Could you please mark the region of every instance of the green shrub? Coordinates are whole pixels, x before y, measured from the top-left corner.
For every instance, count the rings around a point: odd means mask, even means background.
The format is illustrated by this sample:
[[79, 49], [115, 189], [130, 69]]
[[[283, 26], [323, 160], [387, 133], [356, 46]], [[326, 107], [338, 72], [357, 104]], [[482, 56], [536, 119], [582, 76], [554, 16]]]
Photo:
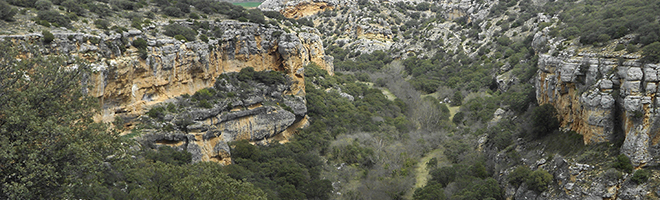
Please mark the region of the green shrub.
[[509, 174], [508, 179], [509, 183], [517, 187], [521, 185], [522, 183], [526, 181], [532, 172], [528, 167], [524, 166], [518, 166]]
[[210, 42], [209, 41], [208, 37], [206, 36], [208, 35], [203, 34], [202, 33], [199, 37], [200, 40], [206, 43]]
[[193, 94], [192, 99], [196, 101], [206, 100], [210, 100], [214, 97], [216, 93], [215, 89], [211, 88], [205, 88], [200, 90], [199, 90]]
[[438, 159], [434, 157], [432, 158], [426, 163], [426, 167], [427, 169], [431, 169], [437, 167], [438, 161]]
[[135, 39], [132, 43], [133, 43], [132, 45], [137, 48], [140, 49], [146, 49], [147, 47], [147, 41], [141, 38], [139, 38]]
[[123, 126], [125, 123], [124, 117], [123, 119], [121, 116], [115, 116], [114, 121], [112, 123], [116, 126], [114, 127], [119, 127], [123, 128]]
[[614, 50], [615, 51], [619, 51], [625, 49], [625, 46], [622, 44], [617, 44]]
[[550, 104], [545, 104], [535, 108], [532, 112], [532, 121], [533, 131], [535, 135], [541, 137], [553, 132], [559, 128], [559, 120], [557, 117], [557, 112], [554, 106]]
[[3, 0], [0, 0], [0, 19], [9, 22], [14, 21], [13, 16], [19, 11], [15, 8], [11, 7], [8, 3]]
[[82, 16], [86, 10], [85, 9], [81, 7], [79, 3], [73, 0], [67, 0], [60, 4], [61, 5], [66, 8], [68, 12], [74, 13], [77, 15]]
[[642, 55], [645, 61], [656, 63], [660, 62], [660, 42], [654, 42], [642, 48]]
[[631, 173], [633, 169], [632, 163], [628, 157], [622, 154], [621, 154], [617, 156], [615, 161], [612, 167], [620, 170], [627, 173]]
[[190, 19], [199, 19], [200, 18], [198, 14], [194, 13], [191, 13], [188, 15]]
[[213, 105], [206, 100], [207, 99], [203, 99], [199, 101], [198, 106], [203, 108], [207, 108], [208, 109], [213, 108]]
[[110, 1], [110, 4], [124, 10], [137, 10], [139, 7], [136, 3], [131, 1], [125, 0], [112, 0], [114, 1]]
[[164, 117], [165, 113], [165, 108], [160, 106], [155, 106], [157, 107], [153, 107], [146, 113], [150, 118], [157, 119], [162, 119]]
[[35, 2], [35, 8], [37, 8], [39, 10], [50, 10], [52, 6], [52, 2], [49, 0], [39, 0]]
[[631, 181], [637, 183], [637, 184], [641, 184], [647, 182], [650, 176], [650, 172], [648, 170], [640, 169], [638, 170], [636, 170], [631, 179]]
[[158, 147], [158, 151], [150, 150], [146, 150], [145, 157], [147, 159], [155, 161], [159, 161], [165, 163], [178, 165], [189, 164], [192, 160], [192, 155], [188, 151], [182, 150], [184, 151], [179, 151], [171, 147], [163, 145], [163, 146]]
[[463, 124], [461, 122], [464, 120], [465, 114], [464, 112], [460, 112], [456, 113], [453, 117], [452, 122], [457, 125]]
[[446, 198], [444, 191], [441, 184], [434, 184], [432, 185], [426, 186], [421, 188], [417, 188], [414, 192], [413, 197], [414, 200], [445, 200]]
[[185, 13], [181, 11], [182, 10], [178, 8], [173, 6], [170, 6], [163, 9], [163, 13], [168, 16], [176, 17], [180, 17], [184, 16]]
[[54, 35], [50, 32], [46, 30], [44, 30], [43, 32], [42, 30], [43, 39], [44, 43], [48, 44], [52, 42], [54, 39]]
[[145, 47], [143, 50], [141, 47], [139, 50], [138, 48], [138, 53], [140, 58], [145, 59], [149, 58], [148, 57], [148, 53]]
[[553, 177], [553, 176], [543, 169], [537, 169], [536, 171], [532, 172], [526, 182], [530, 188], [531, 189], [535, 191], [540, 193], [546, 190], [548, 185], [552, 181]]
[[59, 12], [52, 10], [46, 10], [44, 11], [39, 11], [38, 14], [37, 19], [44, 20], [50, 23], [55, 26], [63, 26], [68, 27], [70, 22], [69, 18], [63, 15], [59, 14]]
[[[181, 40], [181, 37], [184, 37], [186, 41], [195, 41], [197, 33], [194, 30], [184, 26], [177, 24], [171, 24], [164, 27], [164, 34], [171, 37], [174, 37], [178, 40]], [[175, 36], [180, 35], [179, 38]]]
[[452, 97], [451, 102], [451, 106], [460, 106], [462, 103], [463, 97], [461, 92], [460, 91], [456, 91]]

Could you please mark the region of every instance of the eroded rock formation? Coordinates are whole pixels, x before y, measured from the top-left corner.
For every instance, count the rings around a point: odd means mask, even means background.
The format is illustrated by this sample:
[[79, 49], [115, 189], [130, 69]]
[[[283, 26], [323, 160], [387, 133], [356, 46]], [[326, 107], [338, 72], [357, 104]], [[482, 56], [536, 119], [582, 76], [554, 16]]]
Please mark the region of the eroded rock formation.
[[[232, 99], [215, 103], [212, 109], [189, 110], [179, 115], [166, 116], [163, 121], [171, 123], [192, 120], [192, 124], [184, 124], [172, 131], [147, 130], [142, 140], [152, 144], [173, 146], [193, 153], [193, 161], [217, 161], [226, 164], [230, 163], [229, 150], [226, 142], [241, 139], [248, 139], [252, 141], [285, 140], [297, 128], [304, 126], [307, 122], [304, 95], [304, 67], [313, 62], [333, 74], [332, 57], [325, 55], [323, 45], [316, 28], [296, 28], [297, 32], [288, 33], [279, 27], [268, 25], [231, 21], [209, 22], [211, 30], [217, 27], [224, 32], [220, 38], [211, 39], [207, 42], [201, 41], [183, 42], [164, 36], [152, 36], [136, 30], [120, 33], [109, 32], [96, 35], [80, 33], [54, 33], [55, 39], [49, 44], [43, 45], [41, 34], [10, 36], [0, 36], [0, 40], [11, 40], [15, 45], [47, 54], [57, 54], [88, 60], [94, 71], [88, 82], [92, 87], [88, 94], [101, 99], [102, 114], [98, 119], [108, 123], [120, 117], [128, 121], [140, 118], [152, 106], [165, 101], [171, 102], [183, 94], [192, 94], [201, 89], [212, 87], [219, 75], [230, 72], [237, 72], [246, 67], [251, 67], [258, 71], [270, 70], [282, 72], [290, 84], [269, 89], [264, 88], [241, 99]], [[147, 40], [146, 55], [141, 55], [137, 48], [131, 45], [138, 37]], [[274, 98], [293, 110], [288, 111], [274, 105], [261, 105], [265, 102], [272, 102]], [[183, 21], [178, 23], [188, 26], [189, 22]], [[239, 90], [231, 92], [241, 93], [246, 91]], [[23, 57], [31, 57], [30, 52]]]
[[[656, 126], [660, 102], [657, 98], [659, 81], [660, 65], [641, 62], [639, 54], [635, 53], [615, 52], [607, 51], [605, 47], [601, 50], [581, 49], [570, 47], [556, 56], [551, 56], [546, 54], [540, 55], [538, 66], [539, 72], [536, 82], [536, 96], [539, 104], [551, 103], [557, 108], [562, 127], [576, 132], [583, 135], [585, 143], [592, 144], [624, 139], [621, 152], [630, 157], [634, 165], [657, 164], [660, 155], [658, 151], [660, 135]], [[541, 32], [535, 37], [535, 41], [544, 39]], [[621, 39], [622, 44], [632, 37]], [[544, 41], [550, 43], [554, 41]]]
[[[295, 79], [291, 95], [304, 95], [303, 67], [313, 62], [332, 73], [332, 57], [325, 55], [322, 42], [314, 29], [309, 28], [297, 33], [286, 33], [278, 27], [249, 23], [243, 23], [232, 21], [221, 22], [210, 22], [210, 27], [220, 27], [224, 32], [222, 37], [205, 42], [201, 41], [183, 42], [166, 37], [153, 37], [136, 30], [122, 33], [93, 35], [78, 33], [54, 33], [56, 39], [44, 48], [39, 46], [41, 35], [1, 36], [4, 40], [12, 40], [16, 45], [33, 46], [43, 53], [57, 53], [87, 59], [97, 72], [92, 75], [92, 88], [90, 94], [101, 99], [103, 106], [103, 121], [112, 121], [115, 115], [120, 113], [136, 115], [143, 114], [147, 106], [184, 94], [191, 94], [200, 89], [212, 86], [217, 76], [227, 72], [237, 72], [246, 67], [253, 67], [256, 71], [270, 70], [281, 71]], [[141, 59], [137, 49], [131, 46], [133, 39], [144, 38], [148, 43], [146, 59]]]
[[290, 18], [299, 18], [308, 16], [313, 15], [328, 9], [333, 9], [339, 6], [346, 5], [347, 1], [342, 0], [341, 2], [337, 0], [267, 0], [260, 4], [258, 8], [265, 11], [276, 11], [282, 13], [285, 17]]

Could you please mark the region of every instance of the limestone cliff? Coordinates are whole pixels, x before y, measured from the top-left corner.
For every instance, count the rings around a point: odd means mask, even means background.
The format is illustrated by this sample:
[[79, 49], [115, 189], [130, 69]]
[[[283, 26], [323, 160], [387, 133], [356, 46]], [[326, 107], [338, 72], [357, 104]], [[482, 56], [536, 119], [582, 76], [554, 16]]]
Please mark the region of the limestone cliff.
[[[0, 36], [0, 39], [11, 40], [18, 45], [33, 45], [45, 53], [63, 54], [86, 59], [93, 65], [96, 72], [92, 76], [93, 89], [90, 94], [101, 99], [103, 107], [102, 121], [111, 122], [117, 114], [136, 116], [144, 113], [147, 106], [184, 94], [191, 94], [198, 90], [212, 85], [218, 75], [228, 72], [236, 72], [246, 67], [253, 67], [256, 71], [269, 70], [281, 71], [293, 78], [294, 84], [290, 92], [294, 95], [304, 95], [303, 67], [312, 61], [332, 73], [332, 57], [326, 56], [319, 36], [311, 29], [301, 29], [306, 32], [286, 33], [281, 28], [268, 25], [230, 21], [222, 21], [209, 23], [211, 27], [218, 27], [225, 32], [221, 38], [212, 39], [207, 42], [199, 41], [183, 42], [162, 36], [155, 37], [136, 30], [125, 32], [94, 35], [79, 33], [54, 33], [55, 39], [51, 44], [39, 47], [41, 35]], [[146, 59], [141, 59], [137, 49], [131, 46], [133, 39], [144, 38], [148, 43]], [[184, 22], [180, 22], [185, 25], [190, 22]]]
[[[51, 43], [43, 45], [41, 34], [0, 36], [0, 40], [11, 40], [15, 45], [39, 51], [45, 54], [57, 54], [88, 60], [94, 71], [88, 82], [92, 86], [88, 94], [101, 99], [102, 113], [97, 120], [111, 122], [117, 119], [128, 122], [124, 125], [127, 131], [140, 124], [140, 129], [144, 134], [141, 140], [147, 146], [167, 145], [193, 152], [193, 161], [216, 161], [226, 164], [231, 162], [227, 142], [242, 139], [258, 142], [273, 140], [285, 141], [298, 128], [305, 126], [307, 122], [304, 94], [304, 67], [313, 62], [333, 74], [332, 57], [325, 55], [323, 45], [315, 28], [294, 28], [297, 32], [286, 33], [284, 29], [275, 26], [231, 21], [208, 22], [212, 30], [218, 28], [223, 31], [222, 37], [211, 39], [207, 42], [201, 41], [183, 42], [165, 36], [144, 34], [139, 30], [117, 33], [110, 31], [98, 35], [64, 32], [54, 32], [55, 39]], [[148, 109], [165, 102], [174, 102], [203, 88], [213, 87], [217, 77], [225, 73], [236, 72], [249, 66], [258, 71], [278, 71], [282, 73], [288, 84], [254, 86], [247, 90], [236, 83], [220, 87], [229, 96], [225, 99], [208, 99], [213, 108], [191, 108], [176, 114], [167, 115], [156, 121], [143, 119]], [[147, 41], [146, 54], [141, 55], [131, 41], [141, 38]], [[180, 21], [181, 25], [190, 25], [190, 22]], [[27, 52], [24, 57], [31, 56]]]
[[[611, 142], [616, 139], [625, 139], [620, 151], [629, 156], [635, 165], [657, 164], [659, 156], [658, 151], [658, 143], [660, 139], [657, 128], [653, 125], [657, 123], [660, 102], [657, 98], [660, 65], [642, 62], [638, 53], [628, 53], [624, 51], [612, 51], [617, 44], [627, 44], [633, 37], [625, 37], [604, 48], [585, 48], [575, 45], [569, 41], [550, 39], [542, 32], [538, 32], [534, 39], [534, 44], [547, 43], [551, 48], [549, 53], [556, 52], [553, 56], [546, 54], [540, 55], [538, 66], [539, 72], [536, 81], [536, 96], [539, 104], [549, 103], [554, 105], [558, 111], [562, 127], [576, 132], [583, 135], [585, 143], [592, 144], [606, 142]], [[561, 44], [571, 43], [567, 49], [562, 51], [553, 47]]]
[[285, 17], [290, 18], [299, 18], [308, 16], [313, 15], [328, 9], [333, 9], [340, 6], [345, 6], [349, 1], [342, 0], [341, 2], [337, 0], [267, 0], [260, 4], [258, 8], [265, 11], [276, 11], [282, 13]]
[[[239, 140], [247, 140], [258, 143], [266, 143], [276, 140], [284, 143], [297, 129], [307, 125], [305, 100], [303, 96], [284, 95], [293, 89], [293, 80], [289, 80], [283, 83], [266, 84], [251, 80], [238, 80], [237, 73], [230, 73], [221, 77], [212, 88], [204, 91], [214, 91], [203, 97], [198, 93], [190, 97], [178, 97], [170, 102], [160, 105], [168, 108], [157, 111], [150, 111], [149, 115], [145, 115], [138, 118], [143, 135], [139, 136], [137, 140], [147, 147], [155, 147], [161, 145], [166, 145], [190, 152], [192, 156], [193, 162], [204, 161], [214, 161], [224, 164], [230, 164], [231, 160], [228, 142]], [[205, 105], [200, 102], [209, 103]]]

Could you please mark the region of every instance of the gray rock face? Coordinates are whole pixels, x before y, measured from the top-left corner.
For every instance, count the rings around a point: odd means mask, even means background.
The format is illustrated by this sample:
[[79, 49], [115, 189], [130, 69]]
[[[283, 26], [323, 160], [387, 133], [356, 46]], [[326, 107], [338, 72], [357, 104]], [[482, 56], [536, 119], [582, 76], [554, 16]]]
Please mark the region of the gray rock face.
[[[573, 130], [583, 135], [587, 143], [596, 143], [612, 141], [614, 132], [619, 131], [625, 132], [625, 140], [620, 150], [630, 158], [635, 165], [650, 164], [657, 165], [660, 154], [654, 149], [658, 146], [655, 132], [651, 130], [660, 115], [656, 106], [659, 80], [658, 76], [659, 70], [658, 64], [643, 64], [638, 60], [640, 56], [630, 55], [613, 56], [607, 53], [580, 52], [575, 55], [568, 55], [556, 57], [545, 54], [539, 55], [539, 75], [536, 81], [536, 92], [539, 103], [552, 103], [557, 109], [561, 119], [568, 129]], [[541, 44], [546, 38], [539, 36], [532, 42]], [[623, 113], [623, 119], [616, 118], [613, 113]], [[614, 126], [621, 123], [621, 127]]]

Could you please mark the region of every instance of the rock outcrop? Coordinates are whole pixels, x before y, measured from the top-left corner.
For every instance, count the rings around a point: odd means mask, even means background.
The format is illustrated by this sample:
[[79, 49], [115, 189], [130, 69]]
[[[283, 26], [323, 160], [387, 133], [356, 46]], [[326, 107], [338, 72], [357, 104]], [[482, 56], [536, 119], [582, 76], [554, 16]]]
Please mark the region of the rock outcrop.
[[[17, 45], [36, 48], [43, 53], [61, 54], [85, 59], [90, 62], [95, 71], [90, 80], [93, 87], [89, 94], [101, 99], [103, 108], [102, 120], [108, 122], [113, 120], [116, 114], [137, 116], [144, 113], [149, 106], [183, 94], [191, 94], [200, 89], [212, 86], [217, 76], [227, 72], [237, 72], [246, 67], [253, 67], [256, 71], [269, 70], [281, 71], [293, 78], [294, 83], [290, 92], [294, 95], [304, 95], [304, 66], [313, 62], [332, 73], [332, 57], [325, 55], [322, 43], [315, 29], [308, 28], [298, 33], [286, 33], [282, 28], [266, 25], [229, 21], [209, 22], [212, 31], [216, 26], [225, 32], [221, 38], [212, 39], [207, 42], [200, 41], [184, 42], [161, 36], [153, 37], [135, 29], [127, 32], [94, 35], [79, 33], [54, 33], [56, 39], [49, 45], [41, 46], [41, 34], [13, 36], [0, 36], [0, 39], [13, 41]], [[141, 59], [138, 50], [131, 46], [133, 39], [144, 38], [148, 43], [146, 59]], [[185, 25], [190, 22], [184, 22], [179, 22]]]
[[[562, 127], [576, 132], [583, 135], [585, 143], [592, 144], [606, 142], [612, 142], [616, 139], [625, 139], [620, 151], [631, 158], [634, 165], [657, 164], [660, 155], [658, 151], [660, 136], [656, 127], [660, 102], [657, 98], [660, 64], [643, 63], [638, 53], [628, 54], [621, 52], [611, 52], [606, 49], [613, 49], [614, 44], [600, 50], [582, 49], [571, 47], [553, 56], [545, 54], [540, 55], [538, 66], [539, 72], [536, 81], [536, 96], [539, 104], [550, 103], [557, 108]], [[545, 39], [540, 32], [534, 39]], [[632, 37], [627, 37], [618, 42], [624, 43]], [[564, 41], [547, 41], [551, 44]]]
[[348, 1], [342, 0], [341, 2], [338, 0], [267, 0], [260, 4], [258, 8], [265, 11], [276, 11], [282, 13], [285, 17], [290, 18], [299, 18], [308, 16], [316, 14], [324, 11], [328, 9], [333, 9], [343, 5], [346, 5]]
[[[268, 85], [252, 81], [237, 81], [233, 72], [229, 76], [224, 75], [214, 87], [212, 96], [208, 98], [208, 102], [214, 101], [205, 107], [199, 107], [198, 102], [207, 101], [193, 98], [177, 97], [174, 101], [163, 106], [172, 105], [170, 111], [142, 116], [138, 119], [143, 127], [144, 134], [136, 139], [146, 146], [154, 148], [162, 145], [166, 145], [190, 152], [192, 156], [193, 162], [204, 161], [214, 161], [225, 165], [231, 163], [231, 155], [227, 142], [239, 140], [246, 140], [258, 143], [266, 143], [274, 141], [285, 142], [297, 129], [306, 126], [306, 115], [307, 111], [304, 96], [284, 95], [291, 91], [293, 85], [290, 79], [287, 84]], [[173, 105], [178, 105], [179, 109], [175, 109]]]
[[[175, 40], [169, 37], [148, 35], [136, 29], [121, 33], [108, 32], [95, 35], [80, 33], [54, 32], [55, 40], [43, 46], [41, 34], [0, 36], [0, 40], [9, 40], [18, 46], [45, 54], [57, 54], [86, 60], [94, 70], [87, 83], [92, 86], [88, 94], [101, 99], [102, 113], [97, 120], [107, 122], [120, 118], [138, 123], [127, 123], [127, 127], [133, 128], [137, 124], [150, 125], [140, 131], [145, 132], [139, 141], [148, 146], [167, 145], [193, 153], [193, 161], [214, 161], [226, 164], [232, 163], [227, 142], [245, 138], [253, 142], [286, 141], [295, 130], [307, 124], [304, 90], [304, 67], [313, 62], [333, 74], [332, 57], [325, 55], [323, 45], [316, 28], [295, 28], [296, 32], [288, 32], [277, 26], [231, 21], [209, 22], [210, 30], [219, 29], [223, 31], [223, 36], [206, 41], [195, 41], [187, 42]], [[156, 120], [144, 116], [148, 109], [161, 103], [181, 102], [185, 94], [192, 94], [201, 89], [212, 87], [221, 74], [240, 71], [248, 66], [257, 71], [281, 71], [288, 84], [273, 85], [260, 84], [246, 90], [237, 84], [223, 87], [223, 91], [233, 93], [223, 100], [213, 100], [211, 108], [191, 108], [179, 113], [171, 113]], [[146, 54], [142, 54], [132, 44], [138, 37], [147, 41]], [[181, 21], [176, 23], [191, 26], [191, 22]], [[23, 57], [30, 57], [31, 53], [26, 53]]]

